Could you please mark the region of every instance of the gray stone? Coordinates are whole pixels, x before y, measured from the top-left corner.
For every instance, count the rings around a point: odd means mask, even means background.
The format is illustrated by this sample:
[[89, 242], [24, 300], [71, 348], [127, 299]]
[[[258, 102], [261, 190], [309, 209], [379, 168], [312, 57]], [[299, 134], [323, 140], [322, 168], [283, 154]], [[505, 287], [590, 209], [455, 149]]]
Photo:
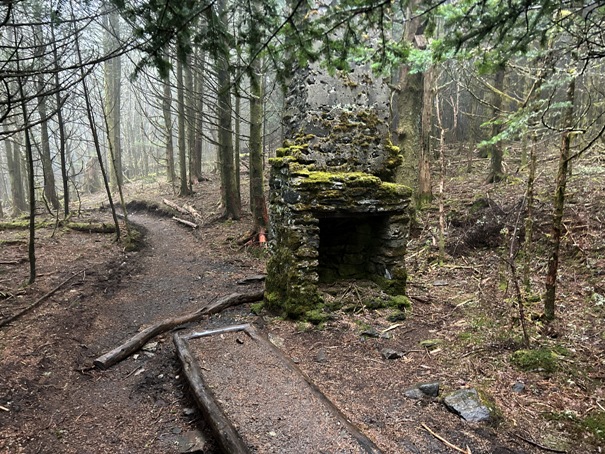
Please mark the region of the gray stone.
[[381, 351], [383, 358], [388, 360], [400, 358], [404, 356], [404, 353], [400, 351], [389, 348], [383, 348]]
[[361, 332], [361, 335], [367, 337], [378, 338], [380, 335], [380, 333], [375, 329], [371, 327], [367, 329], [366, 329]]
[[432, 383], [423, 383], [415, 385], [415, 386], [404, 391], [404, 395], [409, 398], [414, 399], [422, 399], [428, 397], [437, 397], [439, 393], [440, 385], [437, 381]]
[[520, 393], [524, 391], [525, 387], [525, 385], [524, 384], [520, 382], [516, 382], [512, 387], [513, 392]]
[[440, 386], [439, 382], [434, 382], [432, 383], [423, 383], [418, 385], [418, 389], [424, 393], [426, 395], [430, 397], [437, 397], [439, 394]]
[[426, 396], [418, 387], [414, 387], [408, 389], [404, 391], [404, 396], [405, 396], [411, 399], [419, 400], [425, 398]]
[[207, 441], [203, 433], [198, 430], [192, 430], [184, 433], [176, 438], [175, 443], [179, 453], [200, 453], [204, 452], [207, 448]]
[[458, 415], [465, 420], [471, 422], [482, 422], [489, 421], [491, 417], [489, 409], [483, 404], [476, 390], [474, 389], [461, 389], [450, 394], [444, 398], [444, 403], [447, 409]]
[[315, 357], [315, 361], [319, 363], [326, 363], [328, 360], [325, 349], [321, 348], [318, 352]]

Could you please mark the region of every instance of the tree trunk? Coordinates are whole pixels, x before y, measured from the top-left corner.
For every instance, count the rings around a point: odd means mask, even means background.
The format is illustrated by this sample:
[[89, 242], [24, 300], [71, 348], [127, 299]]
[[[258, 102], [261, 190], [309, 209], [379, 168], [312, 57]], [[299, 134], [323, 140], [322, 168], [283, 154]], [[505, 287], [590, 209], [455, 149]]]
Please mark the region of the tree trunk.
[[172, 102], [172, 96], [169, 77], [168, 76], [167, 80], [163, 80], [163, 90], [162, 107], [165, 131], [166, 147], [165, 152], [167, 179], [169, 182], [173, 182], [176, 177], [175, 173], [174, 158], [173, 131], [171, 106]]
[[423, 98], [421, 122], [421, 142], [420, 153], [418, 163], [418, 183], [416, 199], [419, 206], [431, 201], [433, 196], [432, 192], [430, 167], [431, 159], [431, 133], [432, 125], [434, 69], [430, 67], [423, 75]]
[[[18, 143], [13, 141], [7, 137], [4, 141], [6, 149], [7, 163], [11, 193], [12, 205], [13, 206], [12, 213], [13, 216], [17, 216], [27, 210], [27, 205], [23, 185], [24, 179], [22, 175], [22, 161]], [[7, 130], [7, 126], [5, 125], [4, 129]]]
[[563, 120], [563, 127], [565, 130], [562, 135], [554, 201], [552, 228], [551, 229], [551, 252], [548, 263], [548, 268], [546, 278], [546, 289], [544, 297], [544, 312], [546, 320], [551, 320], [555, 318], [555, 308], [556, 292], [560, 245], [562, 234], [566, 187], [569, 171], [571, 148], [575, 93], [575, 88], [576, 82], [574, 77], [570, 82], [567, 91], [567, 98], [568, 106], [565, 110]]
[[196, 105], [194, 91], [194, 83], [191, 65], [191, 58], [187, 57], [184, 67], [184, 79], [186, 98], [185, 112], [186, 124], [187, 147], [189, 159], [189, 168], [188, 191], [191, 192], [193, 183], [197, 183], [193, 173], [193, 151], [195, 147], [195, 109]]
[[[21, 107], [23, 119], [23, 124], [25, 128], [24, 134], [25, 136], [25, 148], [27, 160], [29, 203], [29, 228], [28, 251], [28, 255], [30, 266], [28, 284], [34, 284], [36, 277], [35, 233], [35, 221], [36, 209], [35, 186], [35, 172], [32, 146], [29, 134], [28, 119], [28, 115], [23, 81], [21, 77], [18, 77], [18, 83], [21, 100]], [[19, 64], [16, 69], [19, 71]], [[17, 54], [17, 59], [19, 58]]]
[[[499, 141], [488, 148], [488, 154], [491, 155], [491, 166], [490, 173], [487, 178], [487, 183], [496, 183], [500, 181], [504, 178], [504, 174], [502, 162], [503, 158], [503, 145], [502, 140], [497, 140]], [[496, 71], [494, 82], [494, 87], [496, 90], [493, 95], [492, 106], [492, 121], [495, 121], [501, 116], [502, 104], [502, 97], [500, 93], [503, 89], [504, 85], [505, 68], [501, 67]], [[491, 138], [495, 137], [502, 132], [503, 126], [497, 122], [493, 122], [491, 129]]]
[[184, 90], [183, 63], [180, 58], [177, 58], [177, 87], [178, 121], [178, 135], [179, 165], [180, 187], [179, 195], [183, 196], [190, 195], [187, 176], [187, 153], [186, 146], [187, 142], [186, 133], [186, 128]]
[[55, 69], [54, 78], [54, 83], [56, 91], [55, 99], [57, 110], [57, 120], [59, 132], [59, 151], [63, 191], [64, 218], [68, 218], [70, 212], [69, 181], [66, 144], [66, 139], [65, 126], [63, 117], [61, 93], [59, 89], [61, 85], [60, 81], [59, 62], [57, 48], [57, 42], [55, 34], [55, 23], [51, 20], [51, 34], [53, 45], [53, 56]]
[[[121, 103], [121, 59], [119, 55], [106, 61], [104, 65], [105, 77], [105, 113], [109, 127], [107, 133], [109, 142], [109, 146], [112, 151], [113, 156], [108, 158], [109, 163], [111, 188], [115, 189], [123, 184], [122, 163], [121, 136], [121, 123], [120, 119]], [[120, 29], [120, 19], [118, 10], [113, 7], [104, 17], [104, 24], [106, 28], [105, 37], [105, 53], [108, 54], [116, 50], [119, 45]]]
[[[46, 96], [43, 95], [38, 97], [38, 109], [41, 120], [41, 141], [40, 156], [42, 164], [44, 183], [44, 194], [47, 200], [55, 210], [60, 208], [60, 203], [56, 192], [55, 181], [50, 148], [50, 142], [48, 128], [47, 115]], [[44, 91], [44, 82], [41, 75], [38, 78], [38, 90], [40, 94]]]
[[202, 166], [203, 144], [204, 120], [204, 84], [203, 75], [204, 55], [202, 51], [200, 54], [196, 56], [197, 60], [195, 76], [195, 94], [197, 101], [195, 119], [195, 139], [193, 148], [191, 151], [192, 155], [191, 178], [198, 182], [202, 180]]
[[241, 190], [240, 192], [241, 184], [240, 166], [241, 144], [241, 98], [238, 87], [234, 87], [235, 109], [234, 113], [235, 121], [235, 135], [234, 133], [235, 141], [234, 149], [235, 169], [236, 186], [237, 188], [241, 198]]
[[218, 134], [219, 138], [219, 157], [221, 181], [221, 193], [224, 210], [224, 217], [232, 219], [239, 219], [241, 215], [241, 202], [237, 185], [234, 148], [233, 143], [233, 137], [231, 103], [231, 86], [229, 68], [228, 55], [219, 55], [217, 63], [218, 67], [217, 72], [218, 92], [217, 96], [218, 106], [219, 128]]
[[[86, 81], [84, 66], [82, 64], [82, 56], [79, 41], [79, 31], [75, 29], [74, 33], [76, 53], [78, 60], [85, 105], [88, 122], [90, 126], [95, 150], [102, 176], [109, 202], [116, 231], [116, 239], [119, 240], [121, 235], [119, 224], [106, 172], [101, 151], [101, 146], [94, 117], [93, 116], [93, 110]], [[71, 9], [72, 19], [74, 14], [73, 9], [73, 0], [71, 3]]]
[[[430, 128], [432, 113], [432, 72], [411, 74], [408, 66], [404, 65], [399, 70], [394, 80], [395, 92], [393, 96], [393, 109], [391, 123], [392, 132], [391, 136], [394, 144], [400, 147], [404, 161], [398, 172], [397, 178], [398, 182], [409, 186], [415, 190], [416, 199], [419, 204], [432, 197], [430, 177]], [[424, 39], [421, 18], [415, 17], [406, 21], [402, 39], [418, 48], [424, 47]], [[408, 12], [410, 16], [419, 2], [415, 0], [409, 6]]]
[[[41, 137], [40, 157], [42, 166], [44, 181], [44, 194], [47, 200], [52, 206], [56, 210], [60, 208], [60, 203], [56, 191], [54, 174], [51, 155], [48, 125], [47, 99], [45, 93], [45, 82], [44, 77], [41, 73], [37, 75], [38, 105], [38, 111], [40, 119]], [[36, 59], [42, 59], [45, 53], [46, 46], [41, 25], [35, 25], [35, 41], [37, 45], [35, 52]], [[41, 20], [42, 15], [39, 9], [33, 15]]]
[[254, 222], [254, 232], [259, 233], [266, 231], [268, 223], [268, 216], [264, 191], [263, 172], [263, 142], [262, 138], [263, 118], [263, 99], [261, 65], [259, 60], [255, 60], [250, 66], [249, 76], [250, 78], [250, 130], [249, 153], [250, 179], [250, 206]]

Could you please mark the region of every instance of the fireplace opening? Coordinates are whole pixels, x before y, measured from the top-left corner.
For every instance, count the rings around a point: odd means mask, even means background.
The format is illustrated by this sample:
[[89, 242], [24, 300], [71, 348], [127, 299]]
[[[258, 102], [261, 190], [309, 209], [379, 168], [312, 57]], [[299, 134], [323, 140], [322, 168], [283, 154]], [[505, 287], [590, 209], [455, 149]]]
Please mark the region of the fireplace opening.
[[367, 213], [362, 216], [353, 216], [347, 215], [341, 216], [319, 217], [319, 225], [318, 274], [320, 283], [332, 283], [339, 280], [356, 279], [370, 279], [375, 275], [384, 275], [385, 267], [380, 258], [381, 244], [384, 240], [384, 233], [388, 227], [389, 216], [383, 215], [368, 215]]

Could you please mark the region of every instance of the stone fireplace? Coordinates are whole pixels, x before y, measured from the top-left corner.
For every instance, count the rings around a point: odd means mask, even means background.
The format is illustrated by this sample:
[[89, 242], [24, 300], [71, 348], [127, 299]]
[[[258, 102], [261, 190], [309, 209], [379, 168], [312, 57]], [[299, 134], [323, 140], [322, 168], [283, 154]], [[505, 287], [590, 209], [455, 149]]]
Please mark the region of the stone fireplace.
[[342, 280], [371, 280], [390, 294], [404, 294], [406, 281], [404, 259], [409, 219], [410, 188], [395, 183], [395, 174], [402, 161], [399, 149], [388, 140], [388, 93], [384, 84], [371, 78], [366, 71], [358, 69], [340, 77], [332, 77], [313, 69], [298, 72], [288, 94], [285, 120], [288, 139], [270, 161], [270, 245], [272, 253], [267, 269], [266, 300], [269, 305], [292, 317], [302, 316], [322, 302], [318, 286]]

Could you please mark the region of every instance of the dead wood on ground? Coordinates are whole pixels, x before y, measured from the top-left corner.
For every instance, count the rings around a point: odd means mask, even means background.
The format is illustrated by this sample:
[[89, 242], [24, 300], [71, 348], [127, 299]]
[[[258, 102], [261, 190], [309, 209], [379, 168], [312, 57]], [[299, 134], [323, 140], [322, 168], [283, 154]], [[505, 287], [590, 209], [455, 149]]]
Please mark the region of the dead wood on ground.
[[173, 202], [167, 199], [163, 199], [163, 203], [172, 208], [178, 212], [182, 214], [188, 215], [190, 214], [187, 210]]
[[[116, 231], [115, 225], [109, 225], [102, 222], [84, 222], [80, 223], [67, 221], [43, 220], [35, 223], [35, 229], [58, 227], [89, 233], [99, 233], [108, 234], [115, 233]], [[29, 228], [28, 224], [21, 221], [13, 221], [9, 222], [0, 222], [0, 230], [25, 230]]]
[[83, 273], [85, 269], [74, 274], [68, 278], [63, 281], [53, 289], [44, 295], [33, 303], [22, 310], [16, 314], [1, 321], [0, 322], [0, 328], [9, 324], [15, 321], [30, 311], [36, 308], [43, 302], [50, 297], [55, 293], [62, 287], [70, 281], [75, 277]]
[[141, 331], [117, 347], [94, 360], [93, 363], [97, 368], [104, 370], [119, 362], [138, 350], [153, 337], [185, 324], [198, 321], [205, 316], [214, 314], [220, 312], [226, 308], [246, 303], [258, 301], [262, 299], [264, 295], [264, 290], [259, 292], [246, 294], [234, 293], [221, 298], [215, 302], [192, 313], [186, 314], [158, 322]]
[[174, 342], [178, 356], [183, 366], [183, 371], [192, 389], [195, 398], [204, 415], [204, 419], [209, 423], [213, 432], [218, 435], [216, 438], [223, 452], [237, 454], [245, 454], [250, 452], [246, 444], [240, 436], [236, 429], [227, 417], [221, 408], [217, 405], [216, 400], [204, 380], [200, 369], [192, 354], [186, 341], [176, 332], [173, 337]]
[[198, 227], [198, 225], [192, 222], [174, 216], [171, 218], [177, 222], [190, 227], [193, 229], [197, 229]]

